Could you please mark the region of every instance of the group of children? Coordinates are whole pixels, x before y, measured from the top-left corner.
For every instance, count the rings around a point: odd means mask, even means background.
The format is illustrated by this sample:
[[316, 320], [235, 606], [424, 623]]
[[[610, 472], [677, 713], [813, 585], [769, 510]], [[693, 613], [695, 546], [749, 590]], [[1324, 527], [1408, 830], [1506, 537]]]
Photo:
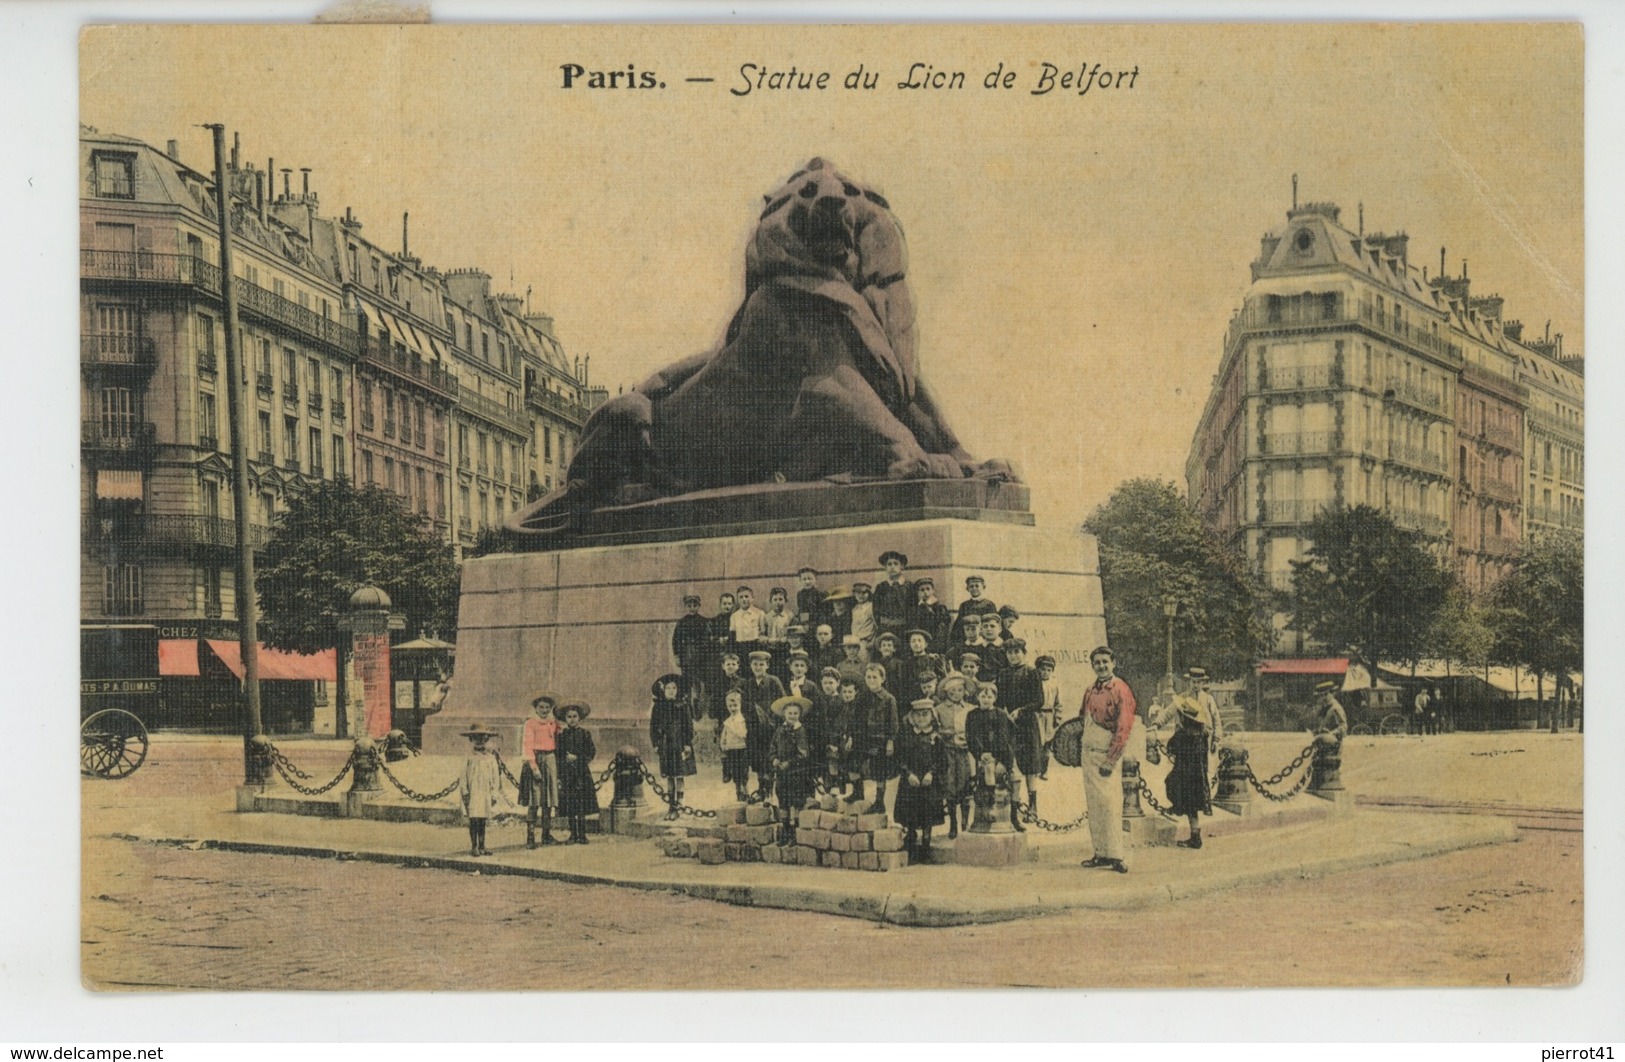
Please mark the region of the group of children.
[[[527, 810], [526, 848], [561, 843], [552, 835], [551, 822], [554, 811], [569, 824], [570, 836], [564, 843], [587, 844], [586, 818], [600, 811], [590, 765], [597, 753], [591, 733], [580, 724], [591, 714], [591, 706], [582, 700], [564, 700], [552, 693], [539, 694], [532, 702], [533, 715], [525, 724], [522, 743], [524, 757], [518, 787], [519, 804]], [[502, 788], [499, 766], [490, 742], [499, 732], [477, 724], [460, 733], [472, 743], [458, 786], [470, 834], [471, 856], [487, 856], [486, 829], [490, 817], [515, 811], [515, 807]]]
[[803, 566], [793, 614], [784, 588], [772, 588], [767, 612], [756, 608], [750, 586], [723, 596], [717, 617], [699, 616], [699, 597], [689, 594], [671, 644], [680, 669], [657, 679], [649, 733], [668, 783], [674, 818], [684, 775], [693, 774], [693, 720], [710, 717], [721, 753], [723, 780], [734, 784], [738, 800], [773, 799], [793, 812], [820, 788], [883, 811], [888, 788], [896, 779], [894, 817], [921, 851], [929, 849], [931, 829], [947, 821], [951, 838], [969, 823], [974, 773], [986, 755], [1025, 791], [1024, 800], [1011, 803], [1013, 827], [1024, 831], [1023, 812], [1037, 814], [1037, 783], [1048, 774], [1048, 747], [1061, 707], [1053, 657], [1043, 656], [1028, 664], [1026, 643], [1013, 630], [1020, 612], [985, 598], [986, 580], [977, 574], [966, 579], [967, 598], [953, 614], [936, 602], [932, 579], [904, 580], [908, 557], [892, 549], [878, 558], [887, 575], [874, 586], [861, 582], [820, 591], [815, 570]]

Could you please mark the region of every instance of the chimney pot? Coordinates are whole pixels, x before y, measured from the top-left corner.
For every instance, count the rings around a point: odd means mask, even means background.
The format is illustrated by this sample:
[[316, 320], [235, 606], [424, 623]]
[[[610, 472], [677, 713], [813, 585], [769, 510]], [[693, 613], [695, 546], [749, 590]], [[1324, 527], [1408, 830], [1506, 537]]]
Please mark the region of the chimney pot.
[[173, 160], [179, 161], [178, 141], [174, 139], [167, 140], [166, 150], [166, 154]]
[[301, 167], [300, 171], [302, 175], [302, 194], [308, 196], [310, 192], [309, 181], [311, 170], [309, 167]]

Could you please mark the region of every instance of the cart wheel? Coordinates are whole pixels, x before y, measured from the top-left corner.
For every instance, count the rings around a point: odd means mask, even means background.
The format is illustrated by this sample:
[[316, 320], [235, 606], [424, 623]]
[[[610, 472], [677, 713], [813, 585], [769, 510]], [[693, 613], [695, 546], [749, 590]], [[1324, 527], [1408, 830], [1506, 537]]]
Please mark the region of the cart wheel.
[[1353, 736], [1373, 736], [1373, 731], [1371, 725], [1362, 723], [1351, 728], [1350, 733]]
[[1398, 713], [1394, 713], [1384, 717], [1380, 725], [1380, 733], [1384, 736], [1401, 736], [1407, 734], [1409, 730], [1409, 722], [1405, 715]]
[[135, 715], [120, 709], [106, 709], [93, 713], [81, 726], [81, 771], [88, 776], [121, 779], [131, 774], [140, 767], [146, 757], [149, 741], [146, 729]]

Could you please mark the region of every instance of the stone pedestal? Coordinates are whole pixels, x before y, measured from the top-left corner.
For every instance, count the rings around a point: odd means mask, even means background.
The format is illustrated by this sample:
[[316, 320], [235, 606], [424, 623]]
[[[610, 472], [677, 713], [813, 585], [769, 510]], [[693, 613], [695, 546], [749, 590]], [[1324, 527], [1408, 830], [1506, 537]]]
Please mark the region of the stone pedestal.
[[883, 550], [898, 549], [910, 556], [909, 577], [931, 576], [950, 610], [962, 599], [966, 575], [984, 575], [990, 598], [1022, 610], [1018, 630], [1029, 643], [1029, 657], [1051, 654], [1069, 700], [1092, 680], [1086, 654], [1106, 639], [1096, 548], [1092, 536], [1030, 527], [1006, 512], [987, 520], [966, 509], [967, 516], [613, 545], [476, 558], [464, 564], [455, 674], [443, 710], [425, 722], [423, 748], [431, 754], [461, 754], [467, 743], [456, 734], [475, 721], [499, 730], [503, 751], [518, 750], [531, 699], [544, 688], [590, 701], [600, 770], [616, 747], [632, 743], [647, 752], [649, 683], [674, 665], [669, 644], [685, 593], [699, 594], [709, 612], [721, 593], [749, 584], [763, 602], [774, 585], [794, 591], [799, 566], [815, 567], [822, 587], [880, 578], [876, 559]]
[[1145, 815], [1135, 818], [1124, 818], [1123, 825], [1131, 847], [1154, 846], [1170, 846], [1176, 842], [1178, 829], [1176, 822], [1160, 815]]
[[952, 845], [952, 862], [956, 864], [994, 867], [1016, 865], [1025, 861], [1027, 854], [1026, 834], [1012, 832], [999, 833], [962, 832]]

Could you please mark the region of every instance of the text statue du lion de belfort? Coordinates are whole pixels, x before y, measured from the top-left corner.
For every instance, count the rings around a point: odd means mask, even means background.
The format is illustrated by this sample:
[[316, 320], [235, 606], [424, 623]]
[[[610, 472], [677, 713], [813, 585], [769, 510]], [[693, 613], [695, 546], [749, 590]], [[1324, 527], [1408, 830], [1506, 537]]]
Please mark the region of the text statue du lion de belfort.
[[1017, 482], [1013, 468], [1003, 460], [976, 461], [962, 447], [920, 374], [903, 231], [886, 200], [815, 157], [768, 196], [746, 251], [746, 295], [717, 350], [673, 364], [599, 407], [587, 422], [563, 487], [515, 514], [508, 526], [521, 533], [542, 534], [567, 529], [574, 513], [699, 491], [778, 482], [982, 478]]

